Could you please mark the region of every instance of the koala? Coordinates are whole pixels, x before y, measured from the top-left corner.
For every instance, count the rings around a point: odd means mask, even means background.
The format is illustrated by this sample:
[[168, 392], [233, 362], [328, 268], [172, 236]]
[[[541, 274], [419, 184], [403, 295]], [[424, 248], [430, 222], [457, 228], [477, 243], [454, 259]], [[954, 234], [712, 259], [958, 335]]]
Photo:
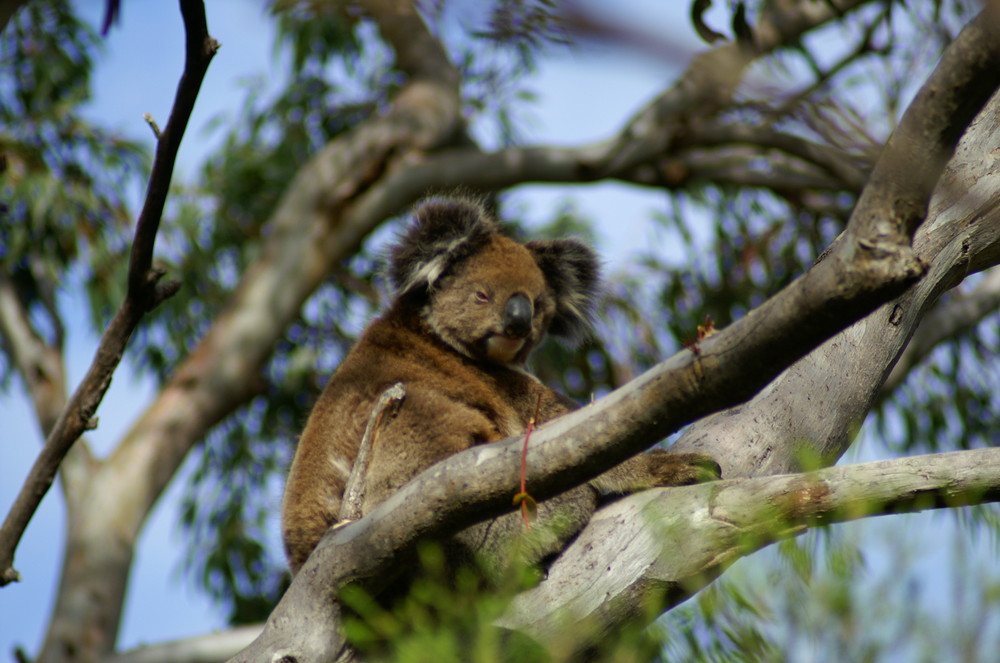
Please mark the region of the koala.
[[[502, 234], [498, 223], [472, 201], [447, 198], [426, 202], [416, 210], [415, 221], [390, 250], [388, 272], [396, 296], [387, 311], [370, 324], [328, 382], [304, 427], [289, 474], [282, 507], [282, 533], [290, 569], [296, 574], [325, 532], [339, 521], [343, 494], [374, 402], [391, 384], [402, 382], [407, 392], [397, 414], [380, 429], [363, 478], [362, 513], [367, 513], [422, 470], [464, 449], [523, 434], [535, 413], [540, 424], [578, 407], [569, 399], [543, 385], [525, 369], [530, 353], [549, 335], [573, 339], [587, 333], [598, 286], [598, 260], [593, 251], [578, 241], [567, 239], [520, 243]], [[541, 502], [536, 523], [559, 523], [536, 538], [524, 556], [532, 564], [556, 552], [587, 523], [603, 494], [622, 494], [652, 487], [688, 484], [717, 475], [718, 465], [702, 454], [671, 454], [660, 451], [638, 455], [583, 485]], [[471, 555], [486, 556], [499, 573], [508, 544], [524, 529], [519, 513], [511, 513], [459, 532], [451, 543]]]

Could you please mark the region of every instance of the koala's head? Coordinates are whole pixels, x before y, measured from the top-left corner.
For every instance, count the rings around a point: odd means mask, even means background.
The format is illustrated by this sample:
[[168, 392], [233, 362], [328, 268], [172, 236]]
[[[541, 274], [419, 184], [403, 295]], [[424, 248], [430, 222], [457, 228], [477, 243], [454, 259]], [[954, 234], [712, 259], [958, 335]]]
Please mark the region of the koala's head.
[[462, 199], [441, 199], [425, 203], [417, 210], [415, 222], [391, 250], [389, 273], [398, 297], [416, 298], [421, 307], [421, 315], [433, 333], [458, 352], [472, 359], [502, 364], [522, 365], [547, 333], [570, 338], [583, 335], [589, 329], [589, 319], [598, 283], [598, 261], [592, 250], [575, 240], [531, 241], [523, 245], [501, 234], [498, 224], [477, 205]]

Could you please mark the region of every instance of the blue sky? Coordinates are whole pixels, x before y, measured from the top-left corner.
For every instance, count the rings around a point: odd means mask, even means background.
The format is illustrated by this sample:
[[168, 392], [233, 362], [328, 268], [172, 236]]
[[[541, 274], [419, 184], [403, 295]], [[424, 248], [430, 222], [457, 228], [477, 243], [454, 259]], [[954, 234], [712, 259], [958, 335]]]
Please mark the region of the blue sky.
[[[561, 51], [546, 58], [531, 85], [539, 98], [526, 130], [531, 141], [552, 144], [575, 144], [604, 138], [678, 73], [678, 63], [659, 62], [638, 56], [606, 52], [586, 55]], [[89, 114], [152, 146], [152, 136], [142, 117], [148, 111], [162, 125], [166, 120], [182, 65], [183, 31], [176, 2], [124, 2], [123, 21], [112, 29], [94, 76], [94, 99]], [[220, 614], [180, 574], [181, 544], [175, 513], [182, 481], [175, 481], [150, 518], [138, 547], [119, 642], [123, 648], [202, 633], [225, 626]], [[180, 154], [178, 177], [193, 177], [201, 160], [213, 150], [217, 137], [205, 132], [205, 124], [218, 114], [236, 115], [244, 97], [240, 81], [258, 74], [274, 81], [282, 72], [272, 58], [272, 30], [259, 4], [245, 0], [213, 0], [207, 3], [210, 32], [223, 44], [209, 70]], [[53, 489], [34, 518], [19, 549], [16, 564], [25, 580], [0, 590], [0, 657], [6, 657], [14, 644], [25, 645], [30, 655], [37, 651], [50, 608], [60, 562], [63, 510], [58, 491]], [[613, 220], [598, 227], [609, 272], [626, 267], [632, 255], [652, 238], [653, 229], [644, 222], [650, 211], [667, 205], [663, 196], [616, 184], [599, 184], [584, 188], [531, 186], [521, 188], [515, 196], [531, 204], [531, 213], [542, 219], [569, 195], [590, 218]], [[0, 511], [5, 513], [37, 451], [40, 437], [28, 402], [16, 388], [0, 398], [0, 421], [4, 422], [4, 461], [0, 466]], [[100, 427], [87, 436], [99, 456], [107, 452], [152, 398], [153, 387], [131, 375], [127, 362], [122, 365], [99, 412]], [[692, 50], [699, 49], [684, 14], [661, 0], [633, 0], [624, 4], [621, 14], [652, 30], [659, 20], [669, 38]], [[89, 363], [97, 342], [78, 303], [64, 296], [62, 303], [69, 329], [70, 384], [75, 386]], [[76, 3], [92, 25], [99, 25], [104, 2], [80, 0]], [[276, 518], [272, 528], [277, 542]]]

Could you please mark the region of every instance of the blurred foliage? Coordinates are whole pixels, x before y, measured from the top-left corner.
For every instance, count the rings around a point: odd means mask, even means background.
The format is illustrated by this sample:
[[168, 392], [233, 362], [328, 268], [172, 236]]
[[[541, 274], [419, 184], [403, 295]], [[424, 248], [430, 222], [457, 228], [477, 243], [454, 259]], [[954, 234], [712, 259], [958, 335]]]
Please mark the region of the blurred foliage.
[[[941, 568], [947, 558], [939, 546], [927, 545], [946, 526], [946, 513], [900, 515], [880, 523], [862, 521], [807, 533], [802, 537], [786, 541], [745, 558], [691, 602], [672, 611], [659, 620], [670, 635], [665, 644], [663, 661], [750, 662], [814, 661], [818, 663], [849, 661], [879, 662], [900, 661], [992, 661], [1000, 641], [1000, 577], [991, 563], [992, 555], [963, 536], [948, 535], [954, 565]], [[914, 547], [913, 531], [920, 532], [920, 547]]]
[[[12, 277], [22, 302], [40, 324], [49, 343], [62, 344], [62, 323], [56, 308], [56, 293], [69, 272], [84, 282], [94, 327], [101, 329], [123, 298], [131, 220], [125, 201], [128, 187], [138, 184], [147, 171], [148, 157], [138, 145], [89, 122], [81, 113], [81, 107], [88, 99], [93, 58], [100, 45], [94, 31], [76, 19], [64, 0], [40, 0], [18, 12], [0, 38], [0, 65], [7, 79], [0, 87], [0, 244], [0, 267]], [[4, 386], [8, 385], [10, 364], [5, 355], [0, 355], [0, 374]]]
[[993, 365], [1000, 350], [1000, 325], [995, 312], [973, 328], [959, 335], [945, 345], [936, 349], [924, 364], [911, 373], [906, 382], [889, 396], [875, 419], [879, 434], [895, 453], [932, 452], [1000, 445], [1000, 377], [993, 371], [984, 369]]
[[492, 0], [472, 2], [437, 0], [419, 3], [432, 29], [445, 45], [460, 73], [465, 111], [477, 136], [482, 136], [486, 147], [499, 147], [518, 143], [522, 137], [521, 125], [529, 103], [535, 100], [535, 95], [526, 84], [526, 76], [535, 71], [539, 58], [549, 49], [568, 46], [571, 42], [570, 33], [561, 14], [561, 3], [550, 0]]
[[[801, 274], [843, 228], [843, 220], [793, 205], [762, 190], [707, 187], [702, 190], [675, 195], [670, 210], [657, 216], [664, 238], [657, 246], [669, 245], [689, 259], [683, 270], [674, 267], [662, 252], [652, 250], [643, 255], [636, 273], [629, 275], [638, 283], [645, 283], [653, 300], [645, 306], [656, 317], [647, 323], [662, 331], [657, 334], [651, 330], [645, 335], [650, 342], [670, 345], [654, 348], [652, 355], [661, 357], [678, 349], [694, 337], [697, 327], [710, 317], [720, 329], [744, 315]], [[691, 228], [691, 216], [710, 218], [714, 221], [703, 228]]]
[[198, 582], [212, 598], [228, 608], [231, 623], [253, 623], [265, 619], [287, 586], [288, 578], [272, 537], [267, 537], [267, 529], [277, 505], [259, 499], [267, 482], [273, 483], [282, 477], [291, 460], [287, 445], [277, 444], [271, 439], [263, 439], [254, 431], [268, 431], [277, 438], [293, 439], [297, 433], [298, 420], [288, 420], [288, 413], [295, 409], [270, 406], [265, 398], [258, 398], [242, 411], [240, 418], [230, 418], [216, 430], [200, 455], [182, 502], [181, 523], [192, 538], [187, 565], [199, 572]]
[[[274, 55], [286, 71], [279, 81], [251, 81], [237, 114], [213, 120], [222, 143], [192, 183], [175, 184], [158, 241], [158, 258], [184, 289], [152, 313], [129, 350], [132, 361], [162, 383], [169, 378], [227, 304], [243, 272], [259, 252], [266, 222], [298, 169], [318, 150], [382, 109], [404, 79], [377, 34], [348, 3], [281, 0], [271, 5], [277, 31]], [[62, 339], [56, 292], [68, 276], [82, 280], [94, 324], [99, 330], [122, 299], [130, 219], [124, 195], [145, 171], [147, 159], [136, 145], [81, 119], [98, 39], [61, 0], [35, 0], [23, 9], [0, 38], [0, 57], [11, 82], [0, 86], [0, 148], [7, 165], [0, 178], [0, 262], [52, 342]], [[654, 240], [627, 272], [611, 275], [595, 316], [596, 335], [576, 348], [549, 342], [532, 360], [539, 378], [583, 403], [612, 389], [683, 346], [709, 316], [719, 328], [738, 318], [803, 272], [843, 228], [856, 192], [739, 187], [705, 179], [664, 191], [666, 204], [654, 217]], [[318, 390], [383, 300], [378, 257], [393, 223], [332, 271], [276, 346], [256, 398], [216, 428], [194, 454], [180, 520], [190, 542], [186, 568], [237, 624], [265, 617], [287, 582], [279, 544], [268, 529], [297, 435]], [[843, 149], [865, 171], [925, 70], [977, 5], [944, 0], [931, 3], [876, 3], [756, 66], [784, 87], [747, 86], [732, 117], [749, 126], [769, 126]], [[798, 542], [782, 545], [783, 562], [762, 590], [727, 579], [670, 616], [665, 660], [780, 660], [799, 629], [815, 638], [860, 637], [854, 649], [846, 640], [823, 643], [844, 660], [882, 660], [861, 635], [864, 623], [884, 615], [872, 588], [857, 581], [865, 572], [857, 552], [834, 549], [818, 556]], [[505, 0], [471, 3], [426, 0], [420, 7], [460, 70], [467, 123], [486, 149], [518, 142], [532, 99], [531, 76], [543, 56], [570, 43], [571, 35], [550, 0]], [[997, 443], [998, 377], [983, 370], [1000, 345], [996, 315], [941, 349], [884, 404], [877, 420], [880, 437], [896, 451], [952, 449]], [[357, 595], [351, 638], [385, 660], [404, 660], [432, 646], [442, 660], [462, 660], [469, 642], [496, 643], [488, 624], [510, 595], [503, 592], [475, 604], [465, 580], [435, 584], [434, 553], [424, 553], [428, 580], [393, 614]], [[533, 225], [500, 196], [500, 210], [515, 232], [534, 237], [577, 235], [593, 242], [595, 223], [569, 204]], [[654, 660], [660, 644], [647, 632], [618, 652], [616, 660]], [[812, 598], [826, 610], [817, 617], [792, 609]], [[995, 609], [996, 586], [987, 583], [979, 609]], [[755, 172], [774, 173], [766, 152], [750, 163]], [[973, 518], [996, 525], [996, 510], [983, 509]], [[11, 362], [0, 354], [0, 372], [6, 384]], [[751, 28], [762, 3], [748, 3]], [[463, 635], [461, 641], [442, 635], [448, 628]]]
[[[953, 526], [943, 512], [900, 515], [880, 524], [865, 520], [816, 530], [769, 547], [741, 561], [693, 599], [665, 614], [652, 628], [625, 632], [602, 638], [599, 648], [589, 651], [587, 660], [727, 663], [830, 662], [953, 661], [991, 662], [1000, 643], [1000, 576], [993, 567], [991, 550], [949, 530], [951, 567], [941, 568], [948, 558], [938, 546], [926, 545]], [[456, 573], [446, 565], [439, 547], [426, 543], [419, 551], [419, 561], [405, 567], [422, 571], [401, 599], [387, 606], [356, 586], [345, 587], [342, 597], [351, 614], [345, 621], [345, 634], [366, 660], [402, 663], [432, 660], [450, 662], [518, 660], [528, 662], [566, 661], [571, 644], [552, 640], [540, 644], [496, 630], [492, 623], [509, 608], [513, 595], [537, 581], [536, 573], [515, 570], [498, 586], [484, 592], [479, 577], [468, 567]], [[592, 632], [585, 623], [577, 623], [573, 634]], [[920, 531], [918, 547], [907, 532]]]
[[[537, 584], [538, 571], [524, 568], [513, 568], [496, 584], [485, 588], [479, 573], [469, 566], [456, 569], [447, 563], [440, 545], [424, 542], [410, 568], [420, 569], [415, 579], [393, 579], [395, 583], [405, 582], [408, 586], [396, 601], [387, 602], [374, 598], [358, 585], [342, 588], [341, 597], [349, 614], [343, 622], [346, 638], [365, 660], [386, 663], [421, 663], [427, 661], [446, 663], [490, 663], [502, 661], [518, 661], [524, 663], [553, 663], [566, 660], [580, 641], [538, 643], [528, 637], [498, 628], [493, 623], [507, 611], [515, 594]], [[587, 661], [626, 663], [658, 660], [663, 634], [655, 628], [627, 630], [587, 651]], [[576, 633], [589, 628], [586, 624], [578, 623]]]

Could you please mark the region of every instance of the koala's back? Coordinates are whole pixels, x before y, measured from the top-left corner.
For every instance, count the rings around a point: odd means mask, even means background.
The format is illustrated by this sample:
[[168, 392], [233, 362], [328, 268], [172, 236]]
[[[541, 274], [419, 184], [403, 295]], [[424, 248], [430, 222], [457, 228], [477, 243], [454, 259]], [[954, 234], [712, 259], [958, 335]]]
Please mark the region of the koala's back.
[[383, 316], [372, 323], [327, 384], [306, 425], [288, 479], [283, 506], [283, 535], [291, 568], [296, 573], [327, 529], [339, 520], [342, 495], [372, 408], [379, 395], [394, 383], [403, 382], [407, 394], [397, 415], [382, 427], [371, 455], [364, 481], [362, 512], [366, 513], [418, 473], [438, 461], [477, 444], [495, 441], [522, 432], [540, 402], [539, 420], [547, 420], [571, 409], [569, 401], [520, 371], [474, 362], [452, 351], [425, 329], [418, 312], [398, 303]]

